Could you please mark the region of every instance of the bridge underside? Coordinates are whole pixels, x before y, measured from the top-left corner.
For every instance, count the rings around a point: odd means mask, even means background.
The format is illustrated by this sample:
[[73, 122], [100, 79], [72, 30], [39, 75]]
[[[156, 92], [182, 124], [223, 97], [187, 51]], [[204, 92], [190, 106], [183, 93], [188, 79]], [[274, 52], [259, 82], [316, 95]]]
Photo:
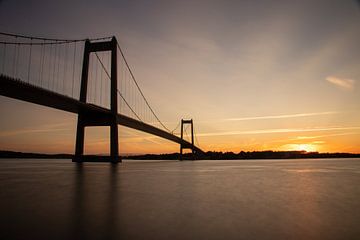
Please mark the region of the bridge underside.
[[[107, 122], [109, 122], [112, 115], [110, 110], [102, 107], [87, 103], [84, 103], [70, 97], [53, 92], [36, 86], [25, 83], [19, 80], [0, 75], [0, 95], [45, 106], [77, 114], [81, 113], [87, 115], [86, 126], [108, 126]], [[119, 125], [125, 126], [131, 128], [154, 135], [155, 135], [182, 145], [187, 148], [193, 149], [197, 153], [202, 153], [202, 150], [188, 142], [170, 133], [143, 122], [131, 118], [121, 114], [118, 114], [116, 118]], [[89, 161], [91, 161], [89, 156]]]

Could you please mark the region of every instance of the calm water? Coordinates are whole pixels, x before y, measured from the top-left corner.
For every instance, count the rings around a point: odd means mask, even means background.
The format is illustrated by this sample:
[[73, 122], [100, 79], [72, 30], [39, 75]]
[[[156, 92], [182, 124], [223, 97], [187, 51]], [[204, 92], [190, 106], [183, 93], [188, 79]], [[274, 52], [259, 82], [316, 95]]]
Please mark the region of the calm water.
[[0, 160], [0, 239], [184, 239], [360, 239], [360, 159], [332, 159], [330, 160], [264, 160], [242, 161], [187, 161], [183, 162], [171, 161], [126, 161], [117, 167], [101, 163], [84, 164], [80, 167], [68, 160]]

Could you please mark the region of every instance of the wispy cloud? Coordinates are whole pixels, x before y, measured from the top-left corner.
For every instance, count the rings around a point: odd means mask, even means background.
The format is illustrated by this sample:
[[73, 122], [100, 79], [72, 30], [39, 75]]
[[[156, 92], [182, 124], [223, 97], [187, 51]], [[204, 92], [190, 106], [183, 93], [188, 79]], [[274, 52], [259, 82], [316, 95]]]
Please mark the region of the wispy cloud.
[[313, 139], [324, 138], [338, 136], [356, 135], [360, 134], [360, 133], [356, 132], [348, 132], [344, 133], [330, 134], [321, 135], [311, 136], [299, 136], [295, 138], [289, 140], [302, 140]]
[[28, 134], [41, 133], [49, 133], [53, 132], [66, 131], [70, 129], [70, 125], [66, 123], [58, 123], [56, 124], [49, 124], [30, 129], [24, 129], [12, 130], [0, 132], [0, 137], [7, 137], [11, 136]]
[[348, 90], [352, 90], [354, 89], [355, 81], [356, 80], [350, 79], [341, 78], [333, 76], [329, 76], [325, 79], [329, 82], [343, 89]]
[[[336, 133], [319, 135], [309, 136], [300, 136], [283, 139], [275, 140], [271, 141], [271, 143], [277, 143], [297, 141], [312, 140], [324, 138], [326, 138], [338, 136], [358, 135], [360, 135], [360, 132], [352, 131], [353, 132]], [[317, 141], [311, 142], [315, 144], [324, 141], [319, 141], [315, 140]], [[353, 130], [352, 128], [351, 130]]]
[[289, 128], [269, 129], [252, 130], [246, 131], [236, 131], [222, 132], [204, 133], [200, 133], [196, 135], [200, 137], [205, 136], [217, 136], [236, 135], [240, 135], [261, 134], [282, 133], [289, 133], [304, 132], [308, 132], [329, 131], [350, 130], [360, 130], [360, 126], [347, 127], [343, 127], [336, 126], [334, 127], [311, 128]]
[[325, 112], [307, 113], [290, 114], [280, 115], [275, 115], [263, 116], [251, 117], [235, 118], [231, 118], [225, 120], [227, 121], [242, 121], [253, 120], [272, 119], [294, 118], [302, 117], [306, 117], [324, 115], [328, 115], [337, 114], [340, 112], [331, 111], [327, 111], [329, 112]]

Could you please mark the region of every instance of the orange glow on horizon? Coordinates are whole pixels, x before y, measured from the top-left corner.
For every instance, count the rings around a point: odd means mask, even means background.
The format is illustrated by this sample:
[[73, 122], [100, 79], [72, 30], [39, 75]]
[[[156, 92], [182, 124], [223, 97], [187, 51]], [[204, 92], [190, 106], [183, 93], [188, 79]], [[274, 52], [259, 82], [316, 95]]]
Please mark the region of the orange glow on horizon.
[[[252, 143], [242, 142], [225, 142], [217, 144], [206, 142], [203, 143], [199, 146], [205, 151], [213, 151], [232, 152], [237, 153], [241, 151], [266, 151], [270, 150], [275, 151], [295, 151], [318, 152], [322, 153], [329, 152], [339, 152], [360, 153], [360, 149], [353, 145], [342, 144], [334, 140], [333, 142], [318, 144], [312, 142], [308, 143], [291, 143], [291, 141], [287, 142], [273, 143], [262, 143], [256, 142]], [[120, 139], [119, 147], [120, 151], [120, 154], [151, 154], [172, 153], [180, 151], [178, 145], [170, 142], [155, 138], [152, 138], [151, 142], [145, 137], [138, 137], [135, 139]], [[18, 144], [5, 143], [7, 144], [2, 144], [1, 150], [47, 153], [74, 153], [74, 141], [62, 141], [61, 143], [57, 141], [52, 142], [50, 141], [44, 144], [40, 144], [35, 141], [26, 143]], [[109, 143], [107, 139], [90, 139], [86, 145], [86, 154], [103, 154], [107, 155], [109, 152]]]
[[317, 150], [317, 149], [316, 145], [310, 144], [293, 144], [293, 150], [300, 151], [312, 152], [316, 152]]

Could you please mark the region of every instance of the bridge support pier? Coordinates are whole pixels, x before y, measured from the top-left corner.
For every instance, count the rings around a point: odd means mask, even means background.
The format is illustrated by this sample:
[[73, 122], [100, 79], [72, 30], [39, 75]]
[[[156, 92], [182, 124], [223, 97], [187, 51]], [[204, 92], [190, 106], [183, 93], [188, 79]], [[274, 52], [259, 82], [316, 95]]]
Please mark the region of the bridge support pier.
[[[77, 130], [75, 151], [75, 155], [72, 161], [80, 163], [85, 161], [96, 162], [106, 162], [117, 163], [122, 161], [119, 156], [118, 135], [118, 123], [117, 118], [118, 114], [117, 91], [117, 42], [114, 36], [111, 41], [97, 42], [92, 43], [87, 39], [85, 43], [81, 81], [80, 98], [80, 102], [86, 103], [87, 97], [88, 74], [89, 70], [89, 60], [91, 52], [107, 51], [111, 51], [111, 76], [110, 99], [110, 114], [99, 114], [98, 112], [84, 111], [80, 111], [78, 115]], [[89, 126], [110, 126], [110, 156], [88, 156], [84, 155], [84, 147], [85, 127]]]
[[193, 161], [195, 157], [194, 152], [194, 136], [193, 121], [192, 119], [188, 120], [181, 119], [181, 139], [183, 140], [184, 129], [184, 125], [186, 124], [190, 124], [191, 130], [191, 144], [189, 147], [188, 145], [186, 146], [182, 144], [180, 144], [180, 161], [184, 160], [183, 159], [183, 149], [191, 149], [192, 151], [193, 159]]

